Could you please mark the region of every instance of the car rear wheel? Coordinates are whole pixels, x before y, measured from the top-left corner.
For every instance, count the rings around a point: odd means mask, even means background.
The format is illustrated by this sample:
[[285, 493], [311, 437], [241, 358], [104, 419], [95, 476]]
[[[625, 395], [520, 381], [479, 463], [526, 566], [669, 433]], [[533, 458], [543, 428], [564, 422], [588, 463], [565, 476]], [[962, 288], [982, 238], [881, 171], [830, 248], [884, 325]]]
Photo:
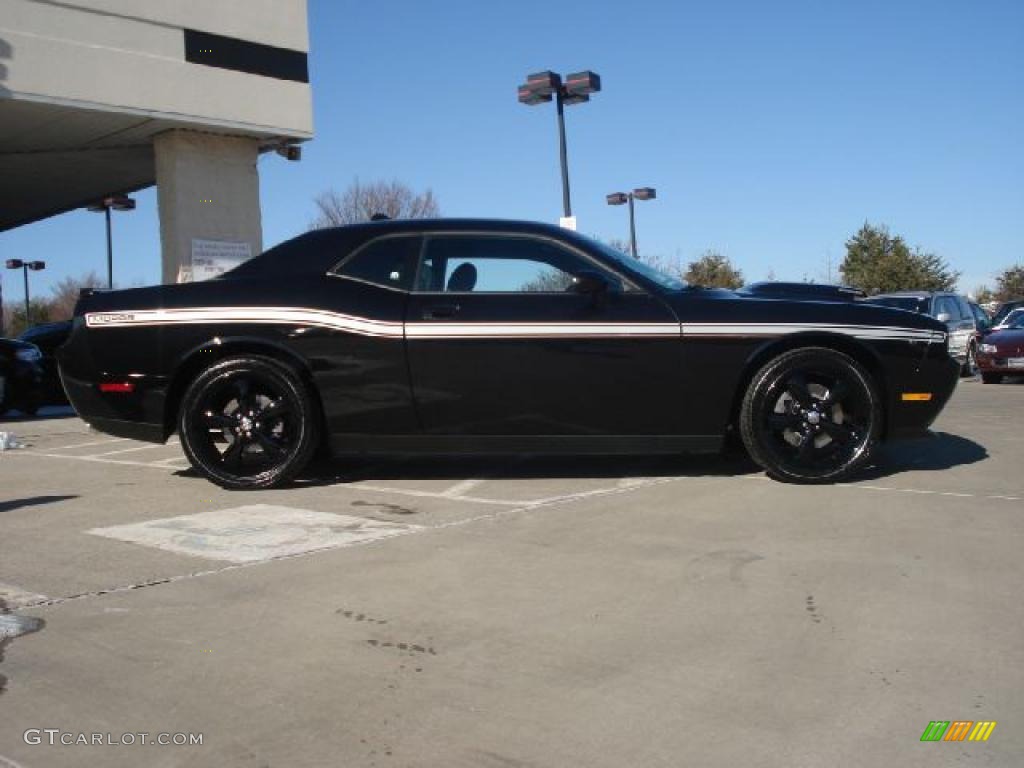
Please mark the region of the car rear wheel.
[[787, 482], [810, 483], [834, 482], [850, 475], [869, 461], [881, 428], [882, 407], [872, 379], [862, 366], [846, 355], [831, 349], [814, 347], [794, 350], [780, 355], [757, 371], [745, 395], [740, 412], [740, 430], [743, 441], [752, 458], [773, 478]]
[[247, 490], [269, 488], [288, 481], [305, 466], [318, 445], [319, 415], [315, 401], [305, 384], [293, 370], [273, 359], [257, 356], [230, 357], [203, 371], [189, 387], [183, 399], [179, 419], [179, 433], [184, 453], [194, 467], [215, 483], [228, 489]]
[[1003, 379], [1003, 375], [999, 373], [991, 372], [982, 372], [982, 377], [983, 383], [988, 384], [997, 384], [1001, 383]]

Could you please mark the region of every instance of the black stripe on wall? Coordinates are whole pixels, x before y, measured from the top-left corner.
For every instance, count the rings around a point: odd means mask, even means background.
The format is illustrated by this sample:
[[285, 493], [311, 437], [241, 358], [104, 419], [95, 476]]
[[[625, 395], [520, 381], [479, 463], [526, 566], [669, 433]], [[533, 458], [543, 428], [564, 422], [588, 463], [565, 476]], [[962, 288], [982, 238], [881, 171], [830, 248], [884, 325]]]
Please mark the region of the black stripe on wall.
[[185, 57], [187, 62], [221, 68], [280, 79], [308, 83], [308, 55], [302, 52], [189, 29], [184, 29]]

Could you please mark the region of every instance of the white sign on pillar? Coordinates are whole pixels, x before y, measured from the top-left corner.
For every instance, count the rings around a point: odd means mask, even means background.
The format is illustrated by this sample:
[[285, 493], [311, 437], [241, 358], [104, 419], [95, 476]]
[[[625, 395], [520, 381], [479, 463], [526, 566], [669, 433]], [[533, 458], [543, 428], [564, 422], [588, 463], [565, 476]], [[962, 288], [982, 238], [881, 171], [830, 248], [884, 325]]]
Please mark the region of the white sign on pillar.
[[246, 242], [222, 241], [199, 239], [192, 239], [191, 258], [191, 268], [187, 277], [192, 281], [201, 281], [216, 277], [248, 260], [252, 255], [251, 245]]

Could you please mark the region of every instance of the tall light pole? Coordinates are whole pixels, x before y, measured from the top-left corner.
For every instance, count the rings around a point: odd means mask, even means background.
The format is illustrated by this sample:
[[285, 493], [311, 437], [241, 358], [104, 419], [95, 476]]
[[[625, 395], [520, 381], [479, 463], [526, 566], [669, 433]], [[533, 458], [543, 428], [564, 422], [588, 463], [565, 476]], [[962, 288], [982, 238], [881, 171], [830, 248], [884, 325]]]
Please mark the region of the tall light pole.
[[587, 71], [570, 74], [563, 80], [559, 74], [549, 71], [528, 75], [527, 82], [518, 88], [518, 100], [522, 103], [531, 106], [555, 100], [558, 128], [563, 200], [563, 215], [566, 220], [571, 220], [572, 215], [571, 206], [564, 113], [564, 106], [577, 104], [589, 101], [590, 95], [601, 90], [600, 76], [593, 72]]
[[634, 205], [634, 200], [651, 200], [656, 198], [656, 192], [655, 188], [646, 187], [642, 188], [638, 188], [629, 193], [623, 193], [619, 192], [610, 194], [605, 197], [609, 205], [620, 205], [628, 203], [629, 211], [631, 252], [634, 258], [639, 258], [638, 253], [636, 235]]
[[6, 267], [9, 269], [23, 269], [25, 304], [25, 319], [26, 327], [31, 327], [30, 312], [30, 298], [28, 274], [28, 270], [39, 271], [44, 270], [46, 265], [44, 261], [31, 261], [27, 262], [19, 259], [11, 259], [6, 261]]
[[106, 223], [108, 288], [113, 289], [113, 266], [111, 210], [124, 211], [134, 210], [136, 206], [136, 201], [125, 195], [112, 195], [86, 207], [88, 211], [105, 213]]

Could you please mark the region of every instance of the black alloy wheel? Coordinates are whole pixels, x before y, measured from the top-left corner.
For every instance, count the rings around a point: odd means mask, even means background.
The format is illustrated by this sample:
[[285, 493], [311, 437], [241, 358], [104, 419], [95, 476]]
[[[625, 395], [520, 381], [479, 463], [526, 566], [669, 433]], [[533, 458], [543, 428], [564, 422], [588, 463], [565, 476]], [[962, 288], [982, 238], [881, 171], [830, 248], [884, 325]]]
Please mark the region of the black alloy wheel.
[[810, 347], [784, 353], [767, 364], [755, 375], [745, 395], [740, 412], [740, 432], [751, 457], [775, 479], [789, 482], [814, 483], [834, 482], [850, 475], [869, 461], [881, 428], [882, 412], [880, 400], [871, 377], [863, 367], [849, 356], [828, 348]]
[[203, 371], [190, 386], [183, 399], [179, 420], [179, 433], [184, 453], [195, 468], [216, 484], [229, 489], [246, 490], [269, 488], [287, 481], [303, 468], [317, 447], [319, 432], [319, 411], [306, 386], [292, 369], [270, 358], [247, 356], [225, 359]]

